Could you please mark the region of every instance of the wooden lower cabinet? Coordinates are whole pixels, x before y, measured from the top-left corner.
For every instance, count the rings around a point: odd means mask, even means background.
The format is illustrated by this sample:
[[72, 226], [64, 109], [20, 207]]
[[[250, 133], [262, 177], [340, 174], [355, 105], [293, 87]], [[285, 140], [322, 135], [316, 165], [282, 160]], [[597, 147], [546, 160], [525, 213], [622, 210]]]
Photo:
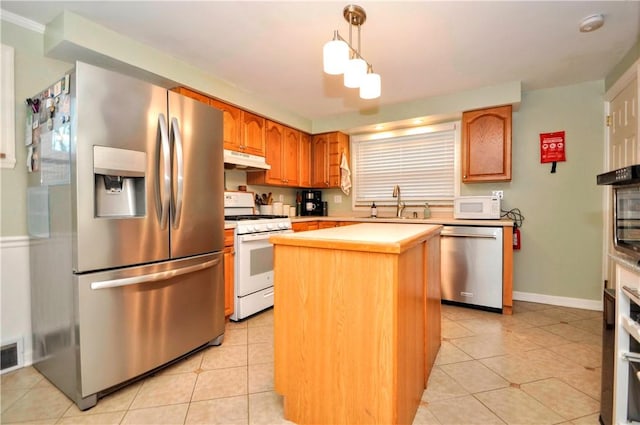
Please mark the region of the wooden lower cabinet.
[[234, 263], [235, 258], [234, 239], [234, 229], [225, 229], [224, 267], [225, 298], [225, 317], [230, 316], [234, 311], [234, 274], [235, 270]]
[[315, 230], [319, 229], [319, 222], [317, 221], [305, 221], [303, 222], [296, 222], [292, 223], [292, 230], [295, 232], [306, 231], [311, 230]]
[[318, 224], [319, 229], [330, 228], [335, 227], [339, 227], [339, 222], [333, 221], [319, 221]]

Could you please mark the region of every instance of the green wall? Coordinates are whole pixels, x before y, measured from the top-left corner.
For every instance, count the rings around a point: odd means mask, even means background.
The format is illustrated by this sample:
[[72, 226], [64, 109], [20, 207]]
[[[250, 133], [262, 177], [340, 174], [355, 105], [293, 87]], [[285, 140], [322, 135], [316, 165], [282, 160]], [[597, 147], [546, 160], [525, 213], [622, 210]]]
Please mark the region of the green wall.
[[42, 35], [3, 21], [1, 27], [1, 43], [14, 47], [14, 61], [15, 99], [16, 109], [15, 113], [16, 165], [13, 169], [2, 168], [0, 172], [0, 236], [23, 236], [27, 234], [26, 219], [26, 151], [24, 147], [25, 123], [25, 99], [32, 96], [37, 92], [52, 83], [56, 77], [61, 76], [73, 66], [71, 64], [43, 57], [43, 39]]
[[[599, 300], [601, 296], [602, 280], [602, 188], [596, 185], [596, 175], [603, 172], [604, 118], [604, 81], [598, 81], [551, 89], [524, 92], [520, 110], [513, 114], [513, 177], [511, 182], [498, 184], [462, 184], [461, 194], [490, 194], [492, 190], [504, 190], [503, 209], [519, 208], [525, 218], [522, 229], [522, 250], [514, 252], [514, 291], [549, 295], [553, 296]], [[565, 130], [567, 161], [558, 163], [556, 173], [550, 173], [551, 165], [540, 163], [539, 133]]]
[[[600, 300], [602, 251], [602, 192], [595, 184], [595, 175], [602, 171], [604, 82], [598, 81], [571, 86], [522, 93], [519, 110], [513, 114], [513, 181], [509, 183], [463, 185], [462, 194], [487, 194], [493, 189], [505, 190], [505, 207], [519, 207], [526, 218], [522, 230], [523, 249], [514, 255], [514, 291], [593, 300]], [[25, 204], [25, 152], [22, 142], [24, 135], [24, 99], [44, 87], [71, 67], [70, 63], [44, 58], [43, 36], [4, 22], [2, 28], [2, 42], [15, 47], [17, 167], [13, 170], [2, 170], [1, 223], [0, 236], [26, 235]], [[98, 56], [113, 55], [118, 63], [126, 63], [126, 57], [142, 58], [133, 65], [154, 74], [198, 88], [219, 88], [220, 84], [211, 77], [154, 51], [146, 55], [133, 53], [144, 51], [145, 47], [135, 43], [105, 43], [103, 39], [112, 40], [116, 36], [76, 17], [65, 15], [65, 20], [72, 23], [57, 22], [63, 40], [57, 44], [49, 40], [47, 48], [88, 53], [89, 45], [81, 48], [65, 39], [65, 35], [80, 44], [87, 29], [93, 30], [93, 36], [85, 41], [106, 50]], [[550, 165], [539, 164], [538, 133], [565, 129], [567, 133], [567, 163], [559, 163], [557, 174], [549, 174]], [[324, 128], [328, 123], [306, 123], [300, 118], [262, 103], [254, 97], [250, 109], [281, 120], [295, 127]], [[462, 92], [442, 99], [441, 105], [449, 112], [469, 101]], [[494, 90], [474, 92], [473, 104], [495, 105]], [[405, 105], [398, 105], [396, 111], [386, 111], [388, 117], [402, 115], [406, 118], [425, 114], [423, 110], [415, 111]], [[243, 181], [242, 172], [231, 172], [228, 178], [229, 190]], [[355, 119], [351, 122], [335, 119], [343, 131], [365, 123]], [[227, 97], [241, 106], [245, 93], [235, 94], [226, 86]], [[349, 197], [343, 196], [342, 205], [329, 206], [331, 214], [351, 205]], [[274, 189], [273, 193], [282, 193], [286, 203], [293, 199], [294, 191]], [[326, 194], [329, 201], [340, 192], [334, 189]], [[505, 85], [507, 95], [513, 96], [513, 85]], [[428, 108], [437, 108], [437, 102], [428, 101]], [[258, 187], [259, 191], [268, 191], [267, 187]]]

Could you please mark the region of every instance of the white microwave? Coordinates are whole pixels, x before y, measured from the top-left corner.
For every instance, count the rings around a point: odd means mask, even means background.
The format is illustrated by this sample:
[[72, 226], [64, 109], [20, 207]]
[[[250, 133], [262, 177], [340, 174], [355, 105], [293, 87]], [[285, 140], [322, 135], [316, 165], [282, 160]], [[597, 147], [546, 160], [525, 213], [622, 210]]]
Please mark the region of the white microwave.
[[462, 196], [454, 198], [454, 210], [453, 215], [455, 219], [500, 219], [501, 207], [501, 202], [499, 198], [495, 196]]

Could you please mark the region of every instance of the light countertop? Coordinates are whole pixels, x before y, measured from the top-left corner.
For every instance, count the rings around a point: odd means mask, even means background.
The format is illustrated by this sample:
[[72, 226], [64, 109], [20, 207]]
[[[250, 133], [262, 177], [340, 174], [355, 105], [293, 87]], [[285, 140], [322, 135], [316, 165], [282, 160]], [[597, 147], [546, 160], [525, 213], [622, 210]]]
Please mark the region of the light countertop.
[[281, 234], [271, 236], [269, 240], [275, 244], [321, 248], [341, 249], [345, 250], [392, 253], [400, 253], [416, 244], [440, 234], [441, 225], [400, 223], [363, 223], [355, 225], [293, 233]]
[[427, 219], [417, 218], [377, 217], [379, 218], [348, 216], [297, 216], [291, 218], [292, 223], [311, 221], [352, 221], [370, 223], [393, 223], [416, 224], [449, 225], [483, 226], [490, 227], [513, 227], [513, 221], [509, 219], [491, 220], [487, 220], [455, 219], [451, 217], [436, 217]]

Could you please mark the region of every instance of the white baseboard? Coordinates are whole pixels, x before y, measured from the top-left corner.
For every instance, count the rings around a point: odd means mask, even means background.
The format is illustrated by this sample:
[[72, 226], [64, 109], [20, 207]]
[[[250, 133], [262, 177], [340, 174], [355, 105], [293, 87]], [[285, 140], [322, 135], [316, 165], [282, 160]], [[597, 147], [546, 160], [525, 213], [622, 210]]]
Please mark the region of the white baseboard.
[[0, 302], [0, 334], [2, 338], [2, 342], [18, 340], [22, 341], [19, 363], [22, 366], [32, 365], [33, 356], [31, 336], [32, 332], [31, 325], [29, 255], [29, 250], [31, 239], [27, 236], [0, 237], [0, 282]]
[[514, 300], [546, 304], [574, 308], [601, 311], [603, 310], [602, 300], [593, 300], [574, 298], [532, 293], [525, 292], [513, 291], [513, 298]]

